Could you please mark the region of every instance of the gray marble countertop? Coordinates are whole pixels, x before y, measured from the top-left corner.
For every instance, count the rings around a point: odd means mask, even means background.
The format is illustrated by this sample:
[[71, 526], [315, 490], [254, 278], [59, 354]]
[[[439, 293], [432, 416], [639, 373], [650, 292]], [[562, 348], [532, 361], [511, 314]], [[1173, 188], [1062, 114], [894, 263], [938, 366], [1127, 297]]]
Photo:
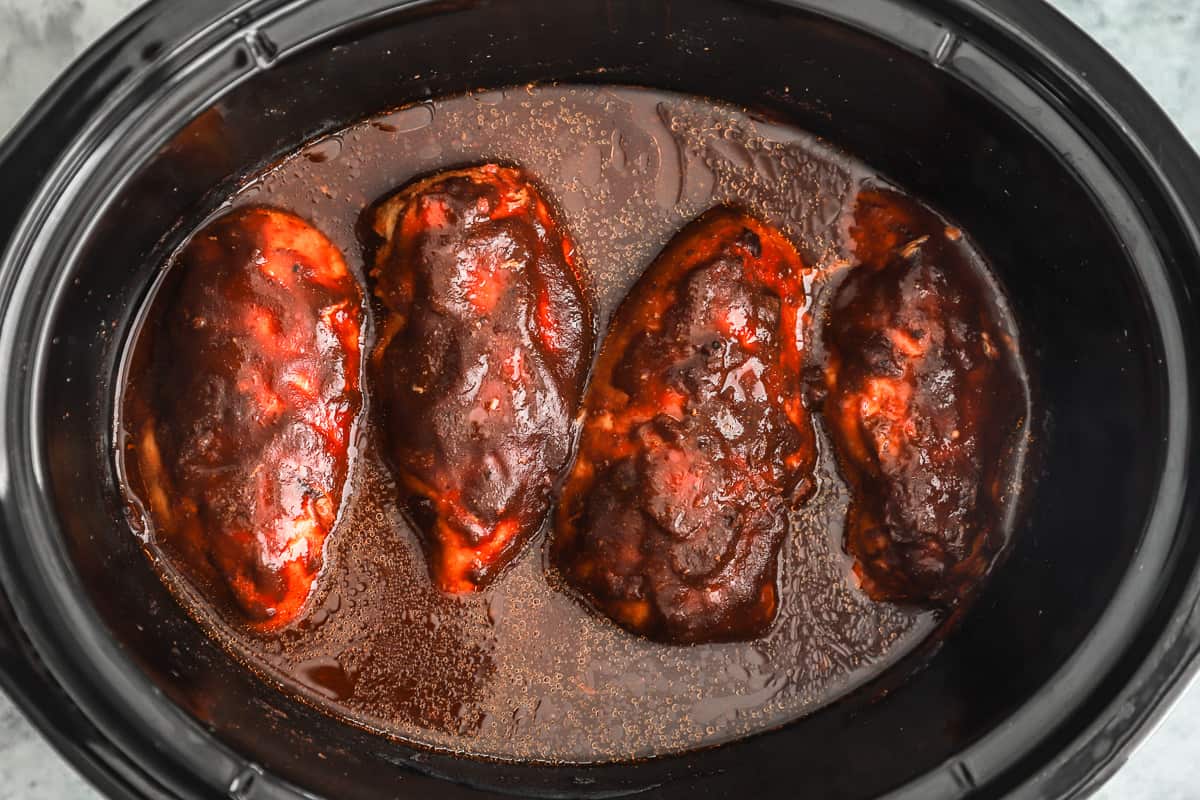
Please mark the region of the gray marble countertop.
[[[1200, 142], [1200, 0], [1052, 0], [1065, 13], [1107, 48], [1140, 80], [1196, 147]], [[2, 137], [69, 61], [137, 4], [139, 0], [0, 0], [0, 133]], [[1097, 796], [1101, 800], [1194, 800], [1200, 797], [1200, 688], [1187, 691], [1162, 723]], [[51, 749], [8, 700], [0, 694], [0, 800], [90, 800], [100, 796]]]

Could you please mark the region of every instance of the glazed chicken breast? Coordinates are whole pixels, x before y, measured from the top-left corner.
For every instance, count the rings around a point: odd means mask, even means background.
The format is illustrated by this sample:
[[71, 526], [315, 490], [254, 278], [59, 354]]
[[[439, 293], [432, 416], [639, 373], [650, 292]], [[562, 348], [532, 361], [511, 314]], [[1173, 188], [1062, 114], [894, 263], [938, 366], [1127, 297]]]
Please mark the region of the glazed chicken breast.
[[931, 603], [953, 601], [965, 587], [985, 573], [1001, 544], [997, 532], [1004, 494], [1013, 488], [1004, 483], [1006, 461], [1026, 415], [1027, 391], [1019, 376], [1014, 343], [1001, 324], [1003, 314], [977, 268], [972, 269], [961, 233], [911, 201], [888, 191], [870, 190], [859, 195], [850, 232], [858, 261], [837, 289], [823, 333], [828, 353], [824, 410], [841, 468], [853, 492], [846, 541], [862, 586], [874, 599]]
[[373, 229], [382, 240], [371, 273], [382, 310], [378, 340], [370, 359], [370, 372], [382, 423], [386, 453], [397, 475], [403, 501], [424, 536], [433, 580], [451, 594], [478, 590], [510, 562], [549, 514], [552, 488], [568, 465], [578, 404], [594, 340], [590, 302], [581, 285], [573, 243], [537, 187], [519, 169], [487, 164], [421, 179], [381, 204], [374, 212]]
[[235, 210], [210, 223], [193, 236], [176, 258], [179, 280], [171, 286], [161, 319], [152, 321], [145, 373], [134, 377], [131, 402], [136, 410], [131, 430], [136, 466], [157, 539], [182, 561], [181, 567], [207, 587], [225, 587], [247, 621], [265, 630], [286, 625], [301, 613], [322, 564], [324, 545], [338, 515], [347, 474], [351, 432], [362, 403], [359, 382], [363, 295], [337, 248], [318, 230], [290, 212], [254, 207]]
[[814, 434], [800, 394], [805, 268], [792, 244], [778, 231], [745, 213], [723, 208], [709, 212], [677, 235], [640, 279], [614, 316], [588, 391], [579, 456], [564, 487], [552, 548], [553, 563], [595, 608], [629, 630], [660, 641], [684, 643], [751, 638], [765, 630], [777, 611], [776, 560], [788, 527], [788, 510], [808, 492], [815, 455]]

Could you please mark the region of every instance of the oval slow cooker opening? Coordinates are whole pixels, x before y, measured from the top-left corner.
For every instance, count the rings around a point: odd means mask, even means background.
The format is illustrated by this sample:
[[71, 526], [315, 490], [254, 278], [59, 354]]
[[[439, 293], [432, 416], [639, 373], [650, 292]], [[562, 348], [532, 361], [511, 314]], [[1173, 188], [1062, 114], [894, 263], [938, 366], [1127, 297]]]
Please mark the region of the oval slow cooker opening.
[[[785, 793], [867, 798], [907, 784], [915, 797], [956, 796], [979, 785], [995, 793], [1028, 776], [1021, 769], [1058, 753], [1129, 675], [1121, 653], [1140, 646], [1137, 626], [1168, 583], [1163, 560], [1196, 551], [1177, 526], [1184, 404], [1180, 335], [1170, 280], [1171, 241], [1157, 228], [1155, 199], [1086, 115], [1052, 98], [1036, 69], [1013, 71], [1009, 57], [927, 11], [888, 1], [855, 12], [830, 4], [695, 0], [687, 3], [597, 2], [573, 3], [413, 3], [347, 26], [333, 3], [303, 3], [234, 37], [224, 31], [164, 86], [148, 86], [117, 128], [84, 130], [94, 148], [73, 182], [64, 181], [38, 265], [28, 265], [27, 302], [9, 342], [33, 357], [33, 371], [14, 375], [9, 401], [29, 391], [18, 430], [35, 448], [24, 454], [34, 481], [20, 511], [30, 557], [23, 565], [30, 604], [90, 632], [58, 629], [33, 635], [40, 650], [48, 637], [91, 687], [75, 701], [123, 717], [129, 742], [148, 731], [193, 751], [191, 768], [207, 784], [252, 796], [275, 790], [269, 775], [336, 798], [471, 793], [412, 771], [512, 792], [609, 794], [658, 785], [664, 796]], [[125, 521], [111, 454], [117, 363], [137, 309], [187, 221], [209, 212], [233, 184], [309, 138], [402, 103], [462, 91], [534, 81], [626, 83], [705, 95], [745, 106], [828, 138], [964, 225], [989, 257], [1018, 314], [1037, 394], [1035, 494], [1007, 560], [976, 606], [925, 668], [903, 683], [878, 684], [784, 728], [704, 752], [636, 764], [555, 768], [483, 763], [414, 750], [324, 716], [261, 683], [205, 635], [167, 594]], [[146, 689], [137, 671], [240, 757], [215, 744]], [[123, 657], [99, 657], [111, 636]]]

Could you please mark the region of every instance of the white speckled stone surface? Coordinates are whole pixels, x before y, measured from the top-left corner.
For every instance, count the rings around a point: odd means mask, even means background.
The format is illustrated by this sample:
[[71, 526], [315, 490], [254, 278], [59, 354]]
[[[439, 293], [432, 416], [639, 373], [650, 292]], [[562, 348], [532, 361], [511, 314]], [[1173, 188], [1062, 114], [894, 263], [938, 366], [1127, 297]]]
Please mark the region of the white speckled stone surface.
[[[1054, 4], [1107, 48], [1145, 85], [1194, 145], [1200, 147], [1200, 0], [1053, 0]], [[139, 4], [133, 0], [0, 0], [0, 137], [8, 130], [65, 65], [118, 19]], [[1159, 727], [1097, 796], [1101, 800], [1197, 800], [1200, 796], [1200, 689], [1188, 690]], [[0, 800], [92, 800], [99, 797], [38, 735], [7, 699], [0, 695]]]

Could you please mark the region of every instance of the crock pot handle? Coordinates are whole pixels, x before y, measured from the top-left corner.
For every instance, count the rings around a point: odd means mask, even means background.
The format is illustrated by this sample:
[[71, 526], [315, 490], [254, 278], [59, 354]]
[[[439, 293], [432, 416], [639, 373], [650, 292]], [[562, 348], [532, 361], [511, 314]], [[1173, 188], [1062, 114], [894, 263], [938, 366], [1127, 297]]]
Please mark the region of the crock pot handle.
[[[0, 278], [4, 278], [7, 271], [2, 269], [8, 262], [10, 244], [23, 216], [42, 182], [74, 135], [74, 127], [87, 106], [83, 101], [73, 112], [65, 112], [63, 102], [65, 77], [34, 106], [0, 142], [0, 175], [4, 189], [0, 194], [0, 258]], [[0, 292], [4, 282], [0, 279]]]
[[22, 641], [19, 631], [19, 626], [6, 595], [0, 590], [0, 672], [6, 675], [10, 674], [10, 666], [12, 662], [22, 656]]
[[[103, 37], [83, 54], [44, 92], [6, 136], [0, 133], [0, 174], [4, 191], [0, 192], [0, 255], [7, 252], [19, 222], [43, 180], [85, 123], [104, 103], [110, 102], [114, 89], [140, 71], [149, 68], [170, 43], [195, 30], [199, 20], [208, 20], [221, 10], [220, 5], [233, 5], [237, 0], [221, 0], [211, 3], [177, 3], [170, 0], [149, 0], [127, 17], [122, 24], [129, 34]], [[162, 13], [167, 6], [172, 13]]]
[[0, 689], [51, 744], [61, 754], [107, 797], [148, 797], [144, 789], [152, 784], [140, 772], [139, 766], [114, 749], [103, 745], [104, 738], [44, 667], [28, 644], [6, 596], [0, 590]]
[[17, 128], [0, 143], [0, 173], [3, 177], [4, 191], [0, 193], [0, 256], [7, 252], [10, 241], [19, 221], [51, 163], [47, 153], [41, 151], [30, 139], [37, 127]]

